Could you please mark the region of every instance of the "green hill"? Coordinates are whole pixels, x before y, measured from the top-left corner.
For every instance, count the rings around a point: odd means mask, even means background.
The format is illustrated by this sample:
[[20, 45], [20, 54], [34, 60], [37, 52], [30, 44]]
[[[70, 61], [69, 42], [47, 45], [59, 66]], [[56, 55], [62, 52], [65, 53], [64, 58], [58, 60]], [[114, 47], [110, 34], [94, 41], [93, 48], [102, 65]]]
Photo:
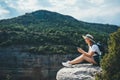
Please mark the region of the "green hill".
[[67, 15], [63, 15], [55, 12], [52, 12], [44, 10], [40, 10], [31, 13], [27, 13], [24, 15], [16, 17], [11, 19], [1, 20], [0, 23], [0, 46], [2, 47], [14, 46], [18, 45], [27, 46], [25, 45], [30, 46], [25, 48], [24, 47], [23, 51], [28, 51], [34, 53], [43, 53], [41, 54], [50, 53], [75, 53], [76, 51], [76, 47], [79, 46], [83, 48], [85, 48], [87, 47], [83, 45], [86, 44], [82, 42], [84, 41], [81, 36], [82, 35], [88, 33], [89, 33], [95, 36], [96, 41], [100, 41], [105, 44], [107, 45], [107, 43], [108, 35], [118, 29], [118, 26], [114, 25], [105, 24], [89, 23], [81, 21], [78, 20], [72, 17]]

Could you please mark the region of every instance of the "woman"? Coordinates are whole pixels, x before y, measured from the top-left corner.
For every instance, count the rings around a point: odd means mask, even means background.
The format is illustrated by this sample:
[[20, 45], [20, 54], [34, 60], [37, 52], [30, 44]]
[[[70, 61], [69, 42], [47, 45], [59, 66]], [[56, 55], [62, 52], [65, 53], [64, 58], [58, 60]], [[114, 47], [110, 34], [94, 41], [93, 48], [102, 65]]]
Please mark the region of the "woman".
[[89, 34], [84, 35], [86, 36], [82, 36], [87, 44], [88, 44], [89, 49], [88, 52], [84, 51], [82, 48], [78, 48], [78, 52], [79, 52], [83, 55], [81, 55], [73, 60], [61, 63], [63, 64], [61, 65], [68, 67], [72, 67], [72, 65], [79, 63], [85, 60], [86, 61], [93, 64], [99, 64], [98, 60], [99, 62], [98, 58], [94, 58], [99, 56], [98, 55], [98, 54], [102, 54], [101, 53], [98, 46], [96, 45], [94, 39], [93, 41], [93, 36]]

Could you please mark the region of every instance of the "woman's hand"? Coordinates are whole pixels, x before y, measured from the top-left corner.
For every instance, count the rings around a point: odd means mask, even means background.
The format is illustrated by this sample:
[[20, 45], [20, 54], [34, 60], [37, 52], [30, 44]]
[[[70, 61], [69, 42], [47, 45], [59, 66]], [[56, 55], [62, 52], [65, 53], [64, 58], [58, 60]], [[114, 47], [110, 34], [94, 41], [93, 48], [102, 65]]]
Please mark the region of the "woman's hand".
[[78, 48], [78, 52], [82, 53], [82, 55], [85, 51], [81, 48]]

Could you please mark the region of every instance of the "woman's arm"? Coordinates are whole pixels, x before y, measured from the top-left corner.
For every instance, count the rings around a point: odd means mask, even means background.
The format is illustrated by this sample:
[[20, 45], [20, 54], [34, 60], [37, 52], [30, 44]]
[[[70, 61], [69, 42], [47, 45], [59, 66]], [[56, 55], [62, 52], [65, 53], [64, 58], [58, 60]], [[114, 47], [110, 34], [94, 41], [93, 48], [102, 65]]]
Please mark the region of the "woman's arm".
[[81, 48], [79, 48], [78, 51], [79, 52], [85, 55], [85, 56], [92, 57], [94, 54], [94, 52], [89, 52], [89, 53], [85, 51]]

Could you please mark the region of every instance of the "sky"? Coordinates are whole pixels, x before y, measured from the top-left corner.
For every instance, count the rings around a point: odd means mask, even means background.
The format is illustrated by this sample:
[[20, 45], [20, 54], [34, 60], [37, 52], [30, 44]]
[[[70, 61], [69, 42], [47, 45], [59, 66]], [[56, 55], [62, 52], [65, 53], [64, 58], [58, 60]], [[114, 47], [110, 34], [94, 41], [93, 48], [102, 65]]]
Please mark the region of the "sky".
[[89, 22], [94, 23], [99, 23], [108, 24], [119, 25], [120, 27], [120, 0], [0, 0], [0, 20], [5, 19], [16, 17], [24, 14], [27, 13], [33, 12], [37, 10], [47, 10], [60, 13], [65, 15], [69, 15], [81, 21]]

